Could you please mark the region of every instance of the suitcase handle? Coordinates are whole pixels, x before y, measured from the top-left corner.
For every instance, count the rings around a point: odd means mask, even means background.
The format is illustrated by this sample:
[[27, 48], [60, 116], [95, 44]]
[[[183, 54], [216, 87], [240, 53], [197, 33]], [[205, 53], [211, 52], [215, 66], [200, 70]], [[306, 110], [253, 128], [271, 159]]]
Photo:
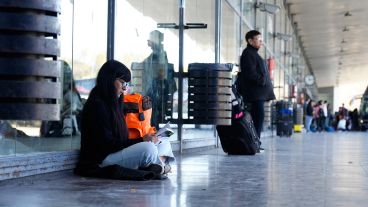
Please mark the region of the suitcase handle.
[[242, 97], [238, 91], [235, 84], [233, 84], [232, 87], [232, 91], [239, 105], [242, 109], [243, 110], [245, 110], [245, 105]]

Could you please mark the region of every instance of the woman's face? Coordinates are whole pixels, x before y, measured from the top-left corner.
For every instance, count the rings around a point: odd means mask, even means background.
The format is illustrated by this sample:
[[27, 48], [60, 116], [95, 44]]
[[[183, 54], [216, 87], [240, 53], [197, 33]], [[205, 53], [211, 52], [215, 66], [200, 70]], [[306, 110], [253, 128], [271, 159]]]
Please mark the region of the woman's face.
[[121, 94], [123, 94], [126, 89], [127, 85], [127, 81], [126, 83], [124, 80], [117, 78], [119, 79], [116, 79], [114, 83], [116, 90], [117, 95], [119, 98]]

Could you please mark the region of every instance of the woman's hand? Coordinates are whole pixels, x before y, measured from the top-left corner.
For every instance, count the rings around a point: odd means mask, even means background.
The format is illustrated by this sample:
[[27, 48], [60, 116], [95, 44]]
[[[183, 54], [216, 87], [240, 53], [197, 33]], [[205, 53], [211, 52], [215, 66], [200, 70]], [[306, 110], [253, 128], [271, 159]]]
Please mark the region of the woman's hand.
[[158, 142], [158, 138], [153, 134], [147, 134], [143, 136], [143, 141], [148, 142], [152, 142], [156, 144]]

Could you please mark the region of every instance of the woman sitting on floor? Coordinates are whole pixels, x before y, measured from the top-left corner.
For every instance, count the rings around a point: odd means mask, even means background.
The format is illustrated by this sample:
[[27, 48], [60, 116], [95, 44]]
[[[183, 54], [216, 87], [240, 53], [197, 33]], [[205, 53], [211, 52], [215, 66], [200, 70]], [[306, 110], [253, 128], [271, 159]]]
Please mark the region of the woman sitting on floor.
[[128, 139], [128, 131], [123, 112], [123, 103], [121, 97], [126, 89], [126, 83], [131, 80], [131, 74], [129, 69], [123, 64], [114, 60], [108, 60], [101, 68], [97, 76], [96, 85], [92, 90], [82, 112], [81, 125], [81, 148], [79, 161], [75, 170], [75, 173], [83, 176], [100, 177], [118, 179], [125, 179], [144, 180], [153, 178], [160, 179], [166, 178], [165, 173], [164, 162], [171, 159], [159, 155], [159, 151], [156, 145], [158, 141], [157, 136], [149, 135], [134, 140]]

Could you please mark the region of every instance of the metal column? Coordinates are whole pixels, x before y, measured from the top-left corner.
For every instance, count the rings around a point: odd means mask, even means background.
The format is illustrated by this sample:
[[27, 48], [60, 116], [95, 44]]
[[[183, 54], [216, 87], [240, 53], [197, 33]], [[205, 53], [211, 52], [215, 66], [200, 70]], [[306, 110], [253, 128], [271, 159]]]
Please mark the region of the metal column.
[[107, 60], [115, 59], [114, 58], [114, 42], [115, 24], [115, 0], [108, 0], [108, 13], [107, 32]]
[[183, 151], [183, 148], [182, 143], [183, 145], [182, 134], [183, 118], [182, 114], [183, 110], [183, 71], [184, 41], [184, 14], [185, 0], [180, 0], [179, 5], [179, 64], [178, 85], [178, 118], [177, 122], [178, 130], [178, 139], [180, 143], [180, 153], [184, 152]]
[[221, 20], [222, 0], [216, 0], [215, 11], [215, 63], [220, 63], [220, 59], [221, 53], [220, 55], [221, 47], [221, 41], [220, 36], [221, 38]]

